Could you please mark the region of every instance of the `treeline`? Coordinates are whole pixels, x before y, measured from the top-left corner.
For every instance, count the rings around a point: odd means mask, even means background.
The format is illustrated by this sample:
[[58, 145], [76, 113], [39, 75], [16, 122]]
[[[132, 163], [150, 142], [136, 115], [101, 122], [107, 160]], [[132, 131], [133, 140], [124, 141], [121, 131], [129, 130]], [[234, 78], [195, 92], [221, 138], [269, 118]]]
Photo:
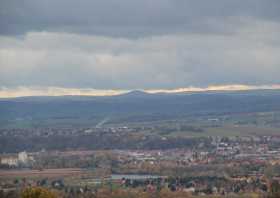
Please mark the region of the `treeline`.
[[[93, 193], [92, 191], [76, 190], [65, 192], [49, 189], [38, 187], [33, 187], [31, 188], [27, 188], [20, 192], [16, 191], [12, 191], [5, 193], [2, 191], [0, 191], [0, 197], [3, 198], [41, 198], [39, 197], [46, 198], [194, 198], [205, 197], [205, 195], [193, 195], [189, 192], [181, 191], [173, 191], [168, 188], [163, 188], [156, 191], [152, 191], [148, 190], [144, 191], [139, 189], [112, 189], [107, 187], [96, 190]], [[234, 198], [238, 197], [243, 198], [250, 198], [265, 197], [260, 193], [249, 192], [249, 193], [234, 194], [222, 195], [215, 194], [211, 195], [207, 195], [207, 197], [212, 198], [221, 198], [223, 197]], [[280, 196], [279, 191], [273, 191], [269, 193], [264, 196], [270, 198], [276, 198]]]
[[159, 136], [143, 136], [124, 134], [126, 135], [99, 134], [91, 134], [89, 135], [69, 136], [65, 136], [55, 135], [47, 137], [26, 137], [2, 136], [0, 139], [0, 153], [12, 153], [19, 152], [24, 150], [29, 152], [34, 151], [39, 151], [43, 149], [48, 150], [56, 150], [77, 149], [81, 148], [86, 149], [96, 150], [111, 149], [162, 149], [185, 148], [193, 148], [197, 146], [203, 141], [205, 146], [210, 145], [210, 138], [180, 138], [176, 137], [164, 138], [164, 139]]

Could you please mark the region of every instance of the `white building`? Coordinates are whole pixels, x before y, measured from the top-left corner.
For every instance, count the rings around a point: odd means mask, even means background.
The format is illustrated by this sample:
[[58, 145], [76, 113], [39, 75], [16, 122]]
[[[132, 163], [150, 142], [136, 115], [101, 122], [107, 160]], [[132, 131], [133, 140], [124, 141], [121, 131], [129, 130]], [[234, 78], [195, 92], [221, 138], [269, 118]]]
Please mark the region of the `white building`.
[[25, 151], [23, 152], [18, 153], [18, 160], [19, 162], [24, 164], [28, 162], [28, 156], [26, 152]]
[[26, 164], [30, 161], [34, 161], [33, 157], [29, 157], [27, 153], [27, 152], [23, 151], [25, 152], [21, 152], [17, 154], [19, 155], [11, 154], [5, 154], [1, 156], [0, 157], [0, 163], [4, 165], [15, 166]]
[[16, 157], [10, 156], [6, 156], [8, 157], [1, 157], [1, 164], [6, 165], [13, 166], [17, 166], [18, 164], [18, 158]]

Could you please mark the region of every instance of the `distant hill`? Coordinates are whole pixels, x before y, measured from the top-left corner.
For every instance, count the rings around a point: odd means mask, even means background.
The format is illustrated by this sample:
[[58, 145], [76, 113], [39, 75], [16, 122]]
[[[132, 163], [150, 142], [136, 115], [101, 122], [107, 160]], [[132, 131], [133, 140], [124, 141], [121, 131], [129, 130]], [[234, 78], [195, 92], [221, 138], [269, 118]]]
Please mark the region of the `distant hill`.
[[57, 119], [64, 120], [67, 124], [67, 118], [75, 119], [93, 123], [105, 117], [116, 118], [124, 118], [128, 120], [132, 117], [135, 118], [141, 118], [141, 120], [157, 118], [157, 119], [166, 118], [190, 116], [217, 115], [258, 112], [280, 111], [280, 90], [256, 90], [252, 91], [236, 91], [202, 92], [167, 94], [160, 93], [158, 94], [151, 94], [140, 91], [134, 91], [124, 94], [116, 96], [93, 97], [91, 96], [70, 96], [48, 97], [25, 97], [0, 100], [0, 128], [15, 121], [22, 120], [28, 120], [28, 122], [33, 122], [37, 120], [42, 121], [50, 119]]
[[144, 91], [136, 90], [132, 90], [134, 91], [131, 91], [127, 93], [119, 95], [119, 96], [128, 97], [144, 97], [148, 95], [150, 95], [150, 94]]

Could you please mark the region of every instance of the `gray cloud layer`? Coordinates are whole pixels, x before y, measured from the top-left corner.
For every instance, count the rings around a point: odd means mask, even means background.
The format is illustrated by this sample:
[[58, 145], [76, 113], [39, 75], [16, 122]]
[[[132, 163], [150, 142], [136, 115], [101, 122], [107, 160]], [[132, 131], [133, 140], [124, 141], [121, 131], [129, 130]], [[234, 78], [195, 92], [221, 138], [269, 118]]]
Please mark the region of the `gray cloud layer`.
[[206, 86], [214, 84], [279, 84], [280, 66], [280, 41], [279, 37], [280, 27], [280, 0], [274, 0], [210, 0], [120, 0], [105, 0], [101, 1], [93, 0], [47, 0], [43, 1], [33, 0], [11, 0], [0, 2], [0, 87], [33, 86], [88, 87], [99, 89], [153, 89], [198, 86]]
[[227, 1], [223, 0], [151, 0], [123, 0], [119, 1], [115, 0], [79, 0], [45, 0], [41, 1], [35, 0], [5, 0], [1, 1], [0, 12], [0, 18], [1, 34], [20, 34], [32, 31], [57, 31], [116, 36], [138, 36], [156, 34], [161, 34], [179, 32], [200, 32], [204, 33], [215, 32], [225, 32], [234, 30], [235, 26], [231, 27], [233, 23], [240, 23], [239, 18], [252, 18], [275, 21], [279, 22], [280, 18], [280, 0], [231, 0]]

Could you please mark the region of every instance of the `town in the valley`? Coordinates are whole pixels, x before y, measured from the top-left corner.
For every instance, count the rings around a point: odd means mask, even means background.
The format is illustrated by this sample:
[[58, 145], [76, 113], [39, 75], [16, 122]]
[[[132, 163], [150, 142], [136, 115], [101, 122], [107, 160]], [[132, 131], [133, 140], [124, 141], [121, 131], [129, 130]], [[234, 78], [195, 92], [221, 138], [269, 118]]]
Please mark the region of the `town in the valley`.
[[[6, 141], [18, 141], [16, 147], [10, 148], [0, 145], [6, 151], [0, 154], [0, 185], [2, 194], [14, 193], [29, 186], [34, 187], [41, 187], [53, 189], [59, 193], [75, 196], [93, 196], [106, 190], [113, 191], [117, 190], [122, 191], [138, 191], [152, 195], [167, 190], [171, 193], [182, 193], [189, 196], [203, 196], [258, 195], [265, 196], [279, 189], [280, 175], [280, 136], [274, 135], [264, 136], [260, 135], [230, 136], [219, 136], [177, 137], [164, 134], [152, 133], [146, 133], [157, 127], [135, 127], [120, 126], [116, 127], [104, 127], [65, 129], [48, 128], [44, 129], [1, 129], [0, 137]], [[183, 126], [191, 129], [200, 133], [200, 128]], [[92, 144], [98, 138], [99, 144]], [[69, 140], [73, 145], [68, 145]], [[46, 146], [41, 142], [47, 142]]]

